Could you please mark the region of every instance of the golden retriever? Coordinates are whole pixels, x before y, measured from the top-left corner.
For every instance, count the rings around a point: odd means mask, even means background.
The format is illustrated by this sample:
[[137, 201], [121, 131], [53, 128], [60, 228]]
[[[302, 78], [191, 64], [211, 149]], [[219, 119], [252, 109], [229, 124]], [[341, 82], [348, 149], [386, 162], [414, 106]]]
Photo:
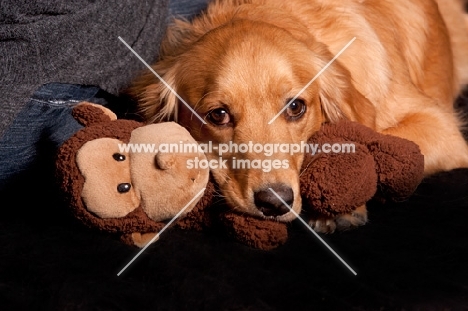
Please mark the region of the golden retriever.
[[[263, 144], [272, 143], [292, 144], [307, 140], [325, 122], [334, 122], [343, 118], [357, 121], [380, 132], [399, 136], [416, 142], [424, 155], [426, 174], [468, 166], [468, 147], [460, 131], [462, 122], [453, 109], [453, 102], [463, 84], [468, 83], [468, 41], [467, 20], [460, 0], [345, 0], [219, 0], [211, 3], [205, 12], [190, 22], [178, 20], [169, 28], [161, 49], [160, 60], [152, 67], [180, 96], [181, 100], [149, 71], [137, 79], [130, 91], [138, 100], [145, 118], [150, 122], [176, 120], [188, 129], [197, 141], [219, 144], [231, 142], [238, 144], [251, 142]], [[261, 169], [234, 168], [229, 160], [226, 167], [213, 169], [212, 173], [229, 206], [247, 213], [289, 222], [295, 216], [281, 201], [288, 203], [297, 214], [302, 210], [299, 189], [299, 172], [303, 158], [302, 154], [276, 153], [273, 158], [289, 164], [267, 172]], [[367, 219], [366, 207], [360, 207], [351, 215], [342, 215], [336, 219], [311, 221], [316, 231], [329, 232], [363, 224]], [[233, 151], [223, 157], [262, 161], [272, 158], [260, 153], [237, 153]], [[355, 41], [301, 93], [301, 90], [355, 37]], [[184, 100], [207, 124], [202, 123], [185, 105]], [[268, 123], [289, 103], [287, 107], [273, 123]], [[275, 190], [283, 200], [278, 199], [268, 188]], [[214, 153], [207, 156], [218, 159]]]

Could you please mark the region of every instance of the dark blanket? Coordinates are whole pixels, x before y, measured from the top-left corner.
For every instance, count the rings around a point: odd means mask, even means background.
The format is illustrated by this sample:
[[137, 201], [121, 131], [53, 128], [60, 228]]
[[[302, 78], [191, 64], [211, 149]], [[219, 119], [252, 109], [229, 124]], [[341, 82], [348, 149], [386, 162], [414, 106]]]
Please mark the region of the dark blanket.
[[[0, 310], [466, 310], [468, 306], [468, 169], [460, 169], [426, 178], [409, 201], [395, 203], [370, 203], [370, 223], [359, 229], [322, 237], [358, 272], [356, 277], [348, 270], [298, 221], [291, 223], [289, 240], [284, 246], [272, 251], [259, 251], [234, 242], [215, 232], [199, 232], [170, 229], [163, 234], [160, 240], [150, 247], [118, 278], [117, 274], [139, 250], [123, 244], [113, 237], [87, 229], [70, 217], [53, 189], [40, 186], [48, 184], [39, 178], [22, 185], [23, 193], [5, 192], [2, 196], [2, 216], [0, 222]], [[456, 104], [468, 114], [468, 99], [463, 98]]]

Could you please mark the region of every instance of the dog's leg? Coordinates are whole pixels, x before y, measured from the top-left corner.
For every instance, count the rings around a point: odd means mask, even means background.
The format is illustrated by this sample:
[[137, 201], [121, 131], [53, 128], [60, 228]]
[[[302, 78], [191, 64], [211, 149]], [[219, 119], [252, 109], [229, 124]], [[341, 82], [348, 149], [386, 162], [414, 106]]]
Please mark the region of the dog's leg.
[[461, 125], [455, 113], [435, 107], [426, 108], [424, 110], [407, 115], [395, 126], [381, 131], [385, 134], [388, 134], [405, 138], [414, 142], [420, 147], [421, 151], [425, 158], [425, 174], [428, 175], [440, 171], [458, 168], [468, 167], [468, 145], [462, 135], [460, 129]]
[[368, 219], [366, 206], [364, 205], [357, 207], [356, 210], [349, 214], [344, 214], [340, 215], [333, 219], [324, 219], [310, 220], [309, 223], [313, 229], [317, 232], [322, 233], [332, 233], [336, 230], [341, 231], [348, 230], [360, 226], [364, 225]]
[[454, 67], [457, 73], [458, 81], [460, 85], [468, 84], [468, 16], [467, 12], [468, 6], [468, 1], [464, 0], [437, 0], [438, 6], [441, 13], [444, 18], [446, 25], [450, 35], [452, 46], [452, 50], [454, 58]]

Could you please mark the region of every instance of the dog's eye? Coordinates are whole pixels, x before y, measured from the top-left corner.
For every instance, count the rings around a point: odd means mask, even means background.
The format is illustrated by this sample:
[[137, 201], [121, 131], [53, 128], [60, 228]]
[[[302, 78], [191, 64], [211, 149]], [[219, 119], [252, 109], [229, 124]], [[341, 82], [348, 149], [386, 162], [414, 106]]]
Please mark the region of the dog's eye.
[[216, 125], [224, 125], [228, 124], [231, 120], [230, 116], [227, 110], [223, 108], [216, 108], [218, 109], [211, 110], [207, 115], [208, 120], [212, 123]]
[[[306, 106], [304, 101], [300, 99], [296, 99], [291, 103], [289, 105], [285, 111], [286, 115], [289, 120], [296, 120], [302, 117], [304, 114], [306, 110]], [[288, 100], [288, 104], [289, 102], [291, 100]]]

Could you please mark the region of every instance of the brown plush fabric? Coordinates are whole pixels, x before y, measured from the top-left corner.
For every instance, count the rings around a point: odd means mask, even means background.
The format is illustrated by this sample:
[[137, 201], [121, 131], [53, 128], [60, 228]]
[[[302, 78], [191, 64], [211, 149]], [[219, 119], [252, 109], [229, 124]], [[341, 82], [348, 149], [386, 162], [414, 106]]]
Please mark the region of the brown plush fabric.
[[213, 205], [216, 191], [215, 183], [210, 175], [210, 179], [206, 187], [206, 189], [202, 197], [198, 202], [194, 208], [185, 216], [177, 221], [176, 225], [183, 229], [190, 229], [200, 231], [207, 228], [212, 226], [214, 221], [213, 217], [215, 217], [211, 211], [210, 207]]
[[288, 237], [287, 224], [269, 220], [252, 217], [248, 215], [232, 212], [227, 208], [220, 206], [214, 206], [217, 190], [216, 185], [211, 177], [204, 195], [197, 204], [194, 209], [183, 218], [178, 220], [176, 225], [183, 229], [190, 229], [198, 231], [216, 226], [221, 226], [227, 235], [241, 243], [262, 250], [271, 250], [285, 243]]
[[261, 219], [247, 215], [240, 215], [232, 212], [221, 215], [221, 221], [228, 235], [242, 243], [252, 247], [264, 250], [270, 250], [278, 247], [286, 242], [288, 237], [287, 225], [284, 223], [280, 223], [276, 221]]
[[75, 157], [78, 150], [87, 142], [94, 139], [105, 137], [116, 138], [128, 143], [132, 130], [143, 125], [139, 122], [127, 120], [117, 120], [115, 121], [95, 124], [91, 127], [86, 127], [79, 131], [62, 145], [57, 156], [57, 179], [66, 196], [67, 203], [72, 207], [72, 211], [76, 218], [88, 226], [93, 228], [97, 228], [104, 231], [126, 233], [137, 232], [151, 232], [160, 230], [164, 224], [155, 222], [148, 218], [141, 208], [138, 208], [123, 218], [100, 218], [87, 210], [81, 198], [84, 180], [76, 164]]
[[396, 137], [387, 135], [384, 141], [368, 145], [369, 150], [373, 154], [377, 164], [377, 172], [379, 179], [379, 184], [377, 196], [380, 198], [389, 198], [395, 201], [405, 200], [412, 195], [422, 180], [424, 172], [424, 157], [420, 152], [419, 147], [413, 142]]
[[[133, 245], [142, 248], [146, 246], [155, 237], [157, 233], [156, 232], [144, 233], [136, 232], [132, 232], [134, 233], [125, 233], [121, 236], [120, 240], [124, 243], [128, 245]], [[158, 238], [156, 238], [154, 242], [158, 240]]]
[[112, 121], [108, 114], [103, 113], [103, 108], [99, 108], [92, 104], [85, 103], [79, 103], [72, 111], [72, 115], [78, 122], [84, 126], [89, 126], [92, 124], [103, 122], [107, 122]]
[[[300, 178], [301, 188], [301, 195], [303, 199], [303, 203], [310, 217], [333, 217], [340, 214], [352, 212], [355, 208], [364, 204], [371, 199], [376, 192], [377, 188], [377, 176], [374, 159], [365, 146], [356, 143], [356, 152], [347, 154], [321, 154], [314, 156], [310, 154], [305, 155], [303, 170]], [[344, 141], [332, 141], [327, 138], [328, 143], [340, 143]], [[312, 139], [314, 142], [321, 141]]]
[[323, 126], [322, 130], [318, 133], [319, 137], [336, 137], [348, 141], [353, 141], [366, 146], [375, 159], [379, 185], [378, 190], [378, 195], [394, 200], [402, 200], [410, 196], [416, 189], [423, 178], [424, 170], [424, 157], [421, 153], [418, 145], [408, 140], [394, 136], [381, 134], [373, 130], [358, 123], [349, 121], [343, 121], [336, 124], [328, 124]]
[[304, 202], [312, 216], [319, 216], [332, 217], [342, 213], [347, 213], [375, 197], [381, 199], [389, 199], [395, 201], [402, 200], [410, 196], [416, 189], [423, 178], [424, 164], [424, 158], [416, 144], [403, 138], [380, 134], [367, 127], [355, 122], [343, 120], [335, 124], [326, 124], [322, 126], [321, 130], [310, 138], [309, 142], [321, 145], [346, 142], [355, 144], [356, 153], [320, 154], [313, 156], [307, 153], [303, 166], [304, 170], [301, 175], [301, 193], [304, 198]]
[[[135, 245], [133, 233], [141, 234], [158, 232], [165, 226], [165, 222], [155, 222], [139, 207], [122, 218], [101, 218], [88, 210], [82, 199], [84, 179], [76, 163], [76, 155], [85, 143], [100, 138], [108, 137], [118, 139], [125, 143], [129, 142], [132, 132], [137, 128], [145, 125], [136, 121], [124, 120], [112, 120], [106, 110], [91, 104], [85, 103], [76, 106], [73, 111], [73, 116], [82, 124], [86, 126], [64, 143], [59, 150], [56, 163], [57, 171], [57, 179], [66, 197], [67, 202], [76, 218], [89, 227], [108, 232], [121, 234], [121, 240], [130, 245]], [[215, 192], [214, 185], [211, 181], [206, 187], [206, 191], [194, 209], [183, 218], [175, 222], [180, 228], [201, 230], [210, 226], [212, 216], [204, 209], [211, 204]]]

